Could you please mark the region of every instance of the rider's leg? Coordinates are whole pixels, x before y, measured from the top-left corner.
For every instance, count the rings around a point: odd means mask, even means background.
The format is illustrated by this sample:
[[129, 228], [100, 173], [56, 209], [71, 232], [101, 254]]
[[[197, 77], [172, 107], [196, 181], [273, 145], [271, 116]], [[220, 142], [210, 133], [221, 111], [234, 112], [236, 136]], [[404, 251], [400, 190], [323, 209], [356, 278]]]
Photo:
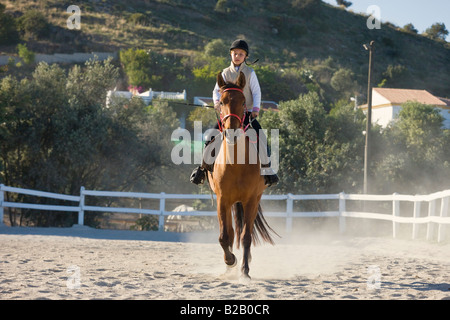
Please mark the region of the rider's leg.
[[220, 125], [216, 124], [213, 129], [208, 130], [205, 137], [205, 146], [202, 157], [202, 164], [193, 170], [190, 177], [190, 181], [196, 185], [203, 184], [206, 177], [206, 170], [212, 171], [213, 169], [214, 162], [216, 155], [216, 150], [217, 144], [211, 145], [215, 141], [215, 137], [219, 134], [219, 126]]
[[[267, 138], [264, 133], [261, 126], [256, 118], [250, 119], [251, 113], [248, 113], [246, 119], [244, 122], [244, 126], [248, 125], [248, 121], [251, 121], [251, 125], [255, 131], [257, 135], [258, 139], [258, 152], [260, 157], [261, 165], [261, 174], [264, 175], [265, 180], [265, 184], [269, 186], [275, 185], [278, 183], [279, 179], [277, 175], [273, 170], [271, 166], [270, 158], [271, 152], [269, 145], [267, 142]], [[260, 147], [265, 148], [262, 150], [260, 150]]]

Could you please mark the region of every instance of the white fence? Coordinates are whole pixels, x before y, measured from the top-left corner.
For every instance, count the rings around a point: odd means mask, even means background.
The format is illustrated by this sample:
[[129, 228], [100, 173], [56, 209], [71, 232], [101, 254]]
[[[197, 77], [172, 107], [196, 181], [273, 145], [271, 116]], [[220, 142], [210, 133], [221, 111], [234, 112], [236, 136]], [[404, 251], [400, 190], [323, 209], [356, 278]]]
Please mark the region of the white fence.
[[[450, 224], [449, 207], [450, 190], [440, 192], [428, 195], [418, 195], [414, 196], [397, 194], [389, 195], [338, 194], [318, 195], [263, 195], [262, 200], [286, 201], [286, 211], [264, 212], [266, 217], [277, 217], [286, 219], [286, 232], [292, 232], [293, 219], [309, 217], [336, 217], [339, 221], [339, 229], [342, 234], [346, 231], [346, 218], [356, 218], [392, 221], [392, 233], [394, 238], [398, 237], [400, 224], [412, 224], [412, 239], [418, 239], [420, 225], [427, 224], [426, 240], [432, 240], [437, 230], [437, 242], [445, 240], [445, 228]], [[0, 224], [3, 224], [4, 208], [15, 208], [67, 212], [78, 212], [78, 224], [83, 226], [85, 212], [133, 213], [159, 215], [159, 230], [164, 230], [165, 217], [175, 213], [171, 211], [166, 211], [166, 199], [195, 200], [209, 200], [211, 195], [187, 194], [146, 193], [99, 191], [87, 190], [81, 187], [79, 196], [75, 196], [30, 190], [0, 185]], [[154, 209], [92, 206], [86, 205], [86, 197], [114, 197], [121, 198], [154, 199], [159, 200], [159, 207]], [[75, 202], [74, 206], [51, 205], [11, 202], [5, 201], [6, 192]], [[359, 201], [366, 203], [373, 201], [378, 202], [392, 202], [392, 212], [375, 213], [356, 211], [347, 211], [347, 205], [349, 201]], [[294, 201], [307, 201], [309, 200], [324, 201], [337, 200], [336, 210], [312, 212], [294, 211]], [[177, 212], [176, 215], [187, 216], [216, 216], [216, 211], [188, 211], [184, 212]], [[400, 202], [414, 203], [412, 212], [400, 212]], [[427, 214], [423, 216], [421, 208], [423, 203], [428, 204]]]

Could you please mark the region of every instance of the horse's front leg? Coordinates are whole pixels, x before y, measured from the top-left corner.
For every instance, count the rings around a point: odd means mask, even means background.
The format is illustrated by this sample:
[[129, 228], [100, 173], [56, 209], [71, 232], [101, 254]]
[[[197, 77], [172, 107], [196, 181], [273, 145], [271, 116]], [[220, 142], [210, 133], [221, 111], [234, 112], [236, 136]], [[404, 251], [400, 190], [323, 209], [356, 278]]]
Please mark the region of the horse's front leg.
[[244, 206], [244, 222], [243, 231], [241, 235], [241, 239], [244, 251], [243, 253], [242, 272], [243, 277], [250, 280], [249, 271], [249, 264], [251, 260], [251, 247], [254, 222], [257, 214], [257, 210], [258, 202], [251, 201]]
[[219, 242], [223, 249], [224, 253], [224, 260], [227, 266], [234, 267], [238, 261], [232, 252], [232, 249], [234, 241], [234, 231], [232, 226], [231, 213], [231, 206], [227, 206], [224, 202], [219, 200], [219, 198], [217, 199], [218, 211], [218, 215], [220, 230]]

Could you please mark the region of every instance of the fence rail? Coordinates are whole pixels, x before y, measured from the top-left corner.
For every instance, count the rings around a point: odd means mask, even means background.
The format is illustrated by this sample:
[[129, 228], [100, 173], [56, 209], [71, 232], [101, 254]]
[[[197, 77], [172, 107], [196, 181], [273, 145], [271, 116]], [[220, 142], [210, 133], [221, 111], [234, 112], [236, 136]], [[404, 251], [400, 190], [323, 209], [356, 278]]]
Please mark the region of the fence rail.
[[[437, 231], [437, 242], [444, 241], [446, 228], [450, 224], [449, 209], [450, 189], [428, 195], [402, 195], [398, 194], [386, 195], [373, 195], [351, 194], [295, 195], [291, 194], [283, 195], [263, 195], [262, 200], [286, 201], [286, 211], [265, 212], [265, 216], [270, 217], [286, 218], [286, 232], [292, 232], [293, 218], [318, 217], [335, 217], [339, 219], [339, 229], [342, 234], [346, 231], [346, 218], [354, 218], [392, 221], [392, 233], [394, 238], [398, 237], [400, 223], [412, 224], [412, 238], [417, 239], [419, 235], [419, 225], [427, 224], [426, 240], [431, 240]], [[107, 212], [147, 214], [159, 216], [159, 230], [164, 231], [165, 217], [170, 215], [191, 216], [216, 216], [216, 211], [190, 211], [180, 212], [166, 211], [166, 200], [174, 199], [181, 200], [210, 200], [212, 195], [189, 194], [143, 193], [86, 190], [81, 186], [80, 196], [66, 195], [11, 187], [0, 185], [0, 226], [3, 222], [4, 208], [13, 208], [69, 212], [78, 212], [78, 225], [84, 225], [84, 212]], [[149, 199], [159, 200], [159, 207], [154, 209], [99, 206], [90, 206], [85, 204], [86, 197], [107, 197]], [[37, 204], [5, 201], [5, 193], [13, 193], [74, 202], [77, 204], [72, 206]], [[348, 201], [360, 201], [364, 203], [372, 201], [392, 202], [392, 212], [377, 213], [346, 210]], [[303, 211], [294, 211], [294, 201], [306, 201], [309, 200], [316, 200], [320, 201], [331, 200], [339, 201], [336, 210], [307, 212]], [[400, 202], [410, 202], [414, 204], [413, 209], [409, 216], [405, 216], [405, 212], [400, 211]], [[428, 203], [427, 216], [421, 216], [421, 207], [424, 202]]]

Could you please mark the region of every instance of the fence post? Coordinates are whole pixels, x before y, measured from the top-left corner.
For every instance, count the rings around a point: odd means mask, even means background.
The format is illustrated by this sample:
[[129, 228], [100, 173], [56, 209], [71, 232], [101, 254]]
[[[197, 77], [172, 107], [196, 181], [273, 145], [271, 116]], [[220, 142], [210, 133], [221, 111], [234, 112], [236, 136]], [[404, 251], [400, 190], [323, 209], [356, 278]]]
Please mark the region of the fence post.
[[[441, 218], [449, 216], [448, 215], [449, 199], [450, 197], [446, 196], [448, 197], [443, 197], [441, 201], [441, 207], [440, 216]], [[440, 242], [444, 240], [445, 238], [445, 230], [446, 226], [444, 223], [440, 223], [439, 225], [438, 232], [438, 240], [436, 241]]]
[[287, 196], [286, 213], [286, 232], [289, 233], [292, 231], [292, 221], [293, 205], [293, 201], [292, 194], [289, 193]]
[[78, 217], [78, 225], [84, 225], [84, 213], [85, 197], [84, 192], [85, 188], [82, 186], [80, 189], [80, 199]]
[[393, 238], [397, 238], [398, 234], [399, 224], [396, 220], [395, 222], [395, 218], [400, 216], [400, 204], [399, 200], [396, 200], [396, 195], [397, 197], [398, 193], [394, 193], [393, 196], [393, 234]]
[[[414, 200], [414, 219], [420, 218], [421, 202], [416, 200], [415, 202]], [[419, 225], [418, 223], [413, 223], [412, 239], [417, 239], [418, 235]]]
[[4, 193], [3, 189], [4, 185], [2, 183], [0, 186], [0, 226], [3, 225], [4, 211], [3, 205], [4, 199]]
[[[427, 234], [426, 238], [427, 240], [431, 240], [433, 237], [435, 226], [434, 222], [429, 221], [427, 225]], [[430, 217], [435, 216], [436, 210], [436, 200], [432, 200], [429, 202], [428, 215]]]
[[345, 193], [343, 192], [342, 191], [339, 195], [339, 230], [342, 235], [346, 230], [346, 220], [343, 214], [346, 210], [346, 204]]
[[165, 204], [165, 193], [163, 192], [161, 192], [160, 205], [159, 225], [158, 230], [160, 231], [164, 231], [165, 217], [164, 218]]

